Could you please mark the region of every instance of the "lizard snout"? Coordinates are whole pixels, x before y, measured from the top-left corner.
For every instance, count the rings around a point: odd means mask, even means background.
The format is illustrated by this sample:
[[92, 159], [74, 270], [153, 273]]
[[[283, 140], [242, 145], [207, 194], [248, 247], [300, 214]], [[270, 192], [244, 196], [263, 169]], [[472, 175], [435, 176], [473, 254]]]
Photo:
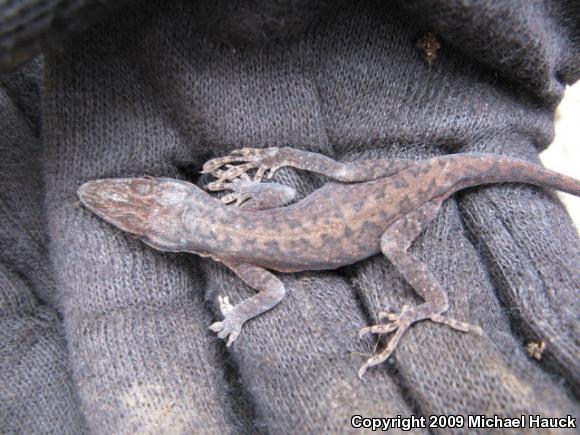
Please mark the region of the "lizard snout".
[[151, 206], [154, 201], [154, 193], [157, 180], [149, 178], [121, 178], [119, 179], [105, 179], [89, 181], [80, 186], [77, 193], [82, 203], [90, 210], [108, 222], [123, 230], [138, 236], [147, 233], [149, 226], [149, 217], [151, 210]]

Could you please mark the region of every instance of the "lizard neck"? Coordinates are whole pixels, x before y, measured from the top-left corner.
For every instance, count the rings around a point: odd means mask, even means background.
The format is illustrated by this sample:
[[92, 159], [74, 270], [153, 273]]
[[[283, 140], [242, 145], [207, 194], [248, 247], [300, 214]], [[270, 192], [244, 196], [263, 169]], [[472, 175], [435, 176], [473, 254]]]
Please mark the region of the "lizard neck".
[[210, 248], [208, 231], [211, 227], [213, 220], [221, 215], [226, 215], [224, 204], [193, 184], [182, 181], [170, 179], [157, 179], [158, 184], [154, 198], [148, 206], [149, 214], [147, 225], [147, 229], [140, 238], [145, 243], [159, 250], [173, 252], [193, 252], [202, 254]]

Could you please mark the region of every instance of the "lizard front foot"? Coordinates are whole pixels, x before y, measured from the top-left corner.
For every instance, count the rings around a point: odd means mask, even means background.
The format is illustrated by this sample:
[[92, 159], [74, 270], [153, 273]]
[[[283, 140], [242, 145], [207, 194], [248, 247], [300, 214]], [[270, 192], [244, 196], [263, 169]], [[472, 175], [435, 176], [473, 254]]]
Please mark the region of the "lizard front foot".
[[209, 183], [204, 186], [207, 190], [213, 191], [228, 190], [233, 191], [220, 199], [227, 204], [233, 203], [239, 207], [249, 208], [259, 210], [269, 209], [273, 208], [280, 207], [292, 201], [296, 196], [296, 192], [293, 188], [277, 183], [261, 183], [251, 179], [247, 174], [243, 173], [240, 177], [228, 182], [221, 180]]
[[359, 332], [360, 337], [368, 333], [385, 334], [395, 332], [395, 334], [389, 341], [385, 349], [367, 360], [359, 370], [358, 375], [361, 379], [368, 368], [379, 364], [387, 360], [392, 354], [396, 348], [402, 336], [412, 324], [422, 320], [430, 320], [435, 322], [444, 324], [454, 329], [464, 332], [473, 332], [481, 336], [482, 331], [480, 327], [445, 317], [440, 313], [436, 313], [432, 314], [425, 310], [426, 304], [412, 308], [407, 305], [404, 305], [400, 313], [391, 313], [383, 312], [379, 314], [379, 320], [388, 319], [389, 323], [375, 325], [361, 329]]
[[225, 346], [230, 347], [239, 336], [242, 327], [246, 319], [241, 319], [234, 306], [232, 306], [228, 297], [217, 296], [219, 303], [221, 312], [225, 319], [214, 323], [208, 328], [217, 333], [219, 338], [224, 339], [229, 338]]
[[[218, 191], [229, 190], [233, 192], [220, 198], [225, 204], [235, 203], [233, 204], [237, 206], [240, 206], [248, 200], [252, 198], [252, 186], [254, 183], [248, 175], [244, 173], [240, 177], [228, 182], [224, 180], [220, 180], [208, 183], [203, 187], [209, 191]], [[231, 164], [226, 166], [231, 167]]]
[[[227, 156], [212, 159], [206, 162], [203, 167], [201, 173], [210, 173], [220, 181], [234, 180], [243, 174], [253, 169], [257, 169], [253, 181], [260, 182], [265, 174], [267, 179], [270, 179], [279, 168], [287, 165], [284, 154], [289, 152], [287, 148], [269, 147], [271, 148], [245, 148], [234, 150]], [[221, 168], [226, 165], [230, 166], [223, 171]], [[232, 162], [239, 164], [235, 166], [230, 165]]]

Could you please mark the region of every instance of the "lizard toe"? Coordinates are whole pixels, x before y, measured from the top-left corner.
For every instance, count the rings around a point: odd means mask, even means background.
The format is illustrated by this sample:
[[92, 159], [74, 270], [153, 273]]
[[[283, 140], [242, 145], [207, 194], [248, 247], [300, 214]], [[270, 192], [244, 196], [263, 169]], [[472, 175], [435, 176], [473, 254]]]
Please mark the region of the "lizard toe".
[[226, 318], [222, 323], [220, 331], [218, 333], [218, 337], [225, 340], [227, 338], [228, 340], [226, 346], [230, 347], [233, 343], [239, 336], [241, 331], [241, 323], [234, 320], [232, 322], [230, 319]]
[[219, 321], [218, 322], [214, 322], [214, 323], [210, 325], [209, 329], [213, 331], [214, 332], [218, 332], [223, 330], [223, 322]]
[[400, 327], [401, 322], [397, 320], [386, 324], [378, 324], [363, 328], [359, 332], [359, 337], [361, 338], [365, 335], [369, 333], [378, 334], [385, 334], [393, 332]]
[[368, 333], [384, 334], [391, 333], [395, 333], [389, 340], [386, 347], [368, 360], [359, 371], [359, 377], [362, 377], [367, 369], [380, 363], [387, 360], [394, 352], [401, 338], [411, 325], [420, 321], [427, 320], [446, 325], [454, 329], [464, 332], [473, 332], [480, 335], [482, 332], [481, 328], [470, 324], [446, 317], [441, 314], [440, 309], [426, 303], [415, 307], [404, 305], [400, 313], [380, 313], [379, 319], [387, 319], [390, 323], [382, 324], [378, 324], [361, 329], [359, 333], [361, 337]]
[[238, 330], [231, 333], [230, 333], [226, 346], [229, 347], [236, 341], [240, 334], [241, 330]]
[[379, 326], [387, 326], [392, 328], [387, 332], [392, 332], [396, 331], [395, 335], [390, 339], [385, 349], [368, 359], [358, 372], [359, 378], [362, 378], [368, 368], [379, 364], [387, 360], [393, 353], [403, 335], [410, 326], [411, 322], [399, 320], [387, 325], [376, 325]]
[[456, 330], [463, 332], [469, 332], [474, 333], [477, 335], [482, 335], [483, 331], [481, 327], [464, 322], [454, 319], [446, 317], [440, 314], [435, 314], [429, 320], [446, 325]]
[[217, 336], [221, 339], [227, 340], [226, 346], [230, 347], [239, 336], [244, 322], [234, 308], [230, 303], [228, 298], [219, 296], [219, 301], [224, 319], [214, 323], [208, 328], [217, 334]]
[[227, 316], [227, 314], [233, 311], [234, 307], [231, 303], [228, 296], [218, 296], [218, 301], [220, 309], [222, 313], [222, 315]]

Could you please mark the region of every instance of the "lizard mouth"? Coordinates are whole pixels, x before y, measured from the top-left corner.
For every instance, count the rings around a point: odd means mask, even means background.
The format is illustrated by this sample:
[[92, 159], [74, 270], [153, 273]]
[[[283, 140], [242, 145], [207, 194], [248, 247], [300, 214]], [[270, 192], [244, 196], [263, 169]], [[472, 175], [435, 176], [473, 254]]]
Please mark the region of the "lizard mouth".
[[155, 203], [153, 196], [156, 180], [148, 178], [123, 178], [118, 179], [105, 179], [89, 181], [80, 186], [77, 193], [84, 206], [108, 222], [125, 231], [140, 236], [147, 233], [149, 226], [149, 217], [152, 210], [151, 205]]

